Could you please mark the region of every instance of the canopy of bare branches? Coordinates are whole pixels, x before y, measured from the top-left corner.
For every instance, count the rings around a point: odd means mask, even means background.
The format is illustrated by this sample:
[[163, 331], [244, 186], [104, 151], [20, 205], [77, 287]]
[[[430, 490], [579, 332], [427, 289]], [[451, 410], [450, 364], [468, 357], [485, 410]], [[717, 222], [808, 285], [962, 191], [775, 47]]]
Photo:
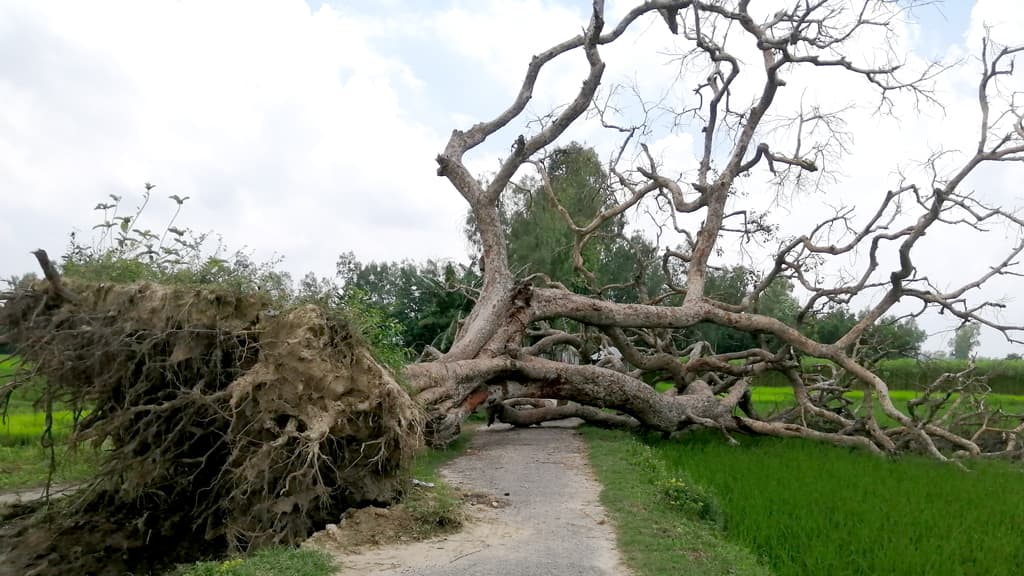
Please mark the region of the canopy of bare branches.
[[[494, 118], [454, 132], [437, 160], [439, 172], [469, 203], [484, 262], [484, 287], [452, 348], [435, 361], [407, 369], [423, 403], [434, 408], [434, 428], [451, 436], [465, 416], [483, 402], [519, 402], [518, 398], [559, 398], [581, 406], [548, 411], [553, 415], [591, 413], [582, 407], [616, 408], [632, 423], [669, 433], [696, 426], [786, 436], [802, 436], [889, 454], [913, 449], [944, 460], [953, 455], [1019, 454], [1021, 418], [989, 413], [967, 398], [985, 392], [985, 385], [966, 374], [947, 375], [920, 401], [935, 408], [927, 413], [894, 405], [887, 384], [859, 353], [860, 338], [887, 313], [912, 309], [909, 316], [938, 312], [995, 329], [1019, 344], [1024, 324], [998, 321], [999, 302], [977, 298], [978, 288], [997, 277], [1014, 277], [1024, 244], [1024, 221], [1009, 207], [986, 204], [965, 184], [983, 165], [1024, 162], [1024, 109], [1006, 84], [1024, 47], [985, 42], [976, 61], [950, 64], [908, 62], [900, 48], [899, 23], [914, 3], [879, 0], [822, 0], [792, 3], [754, 3], [746, 0], [642, 2], [611, 21], [602, 1], [595, 1], [585, 30], [532, 57], [515, 100]], [[942, 103], [933, 83], [951, 67], [962, 65], [977, 68], [976, 135], [963, 153], [937, 152], [912, 173], [900, 173], [886, 189], [865, 190], [855, 205], [836, 207], [832, 217], [807, 224], [804, 234], [776, 238], [762, 216], [744, 208], [741, 196], [759, 181], [783, 198], [799, 193], [826, 196], [851, 134], [844, 120], [847, 110], [805, 106], [791, 94], [841, 75], [874, 90], [876, 113], [911, 114]], [[549, 197], [575, 235], [572, 261], [589, 288], [584, 295], [537, 275], [520, 279], [509, 266], [499, 206], [515, 175], [530, 168], [547, 184], [544, 157], [575, 124], [595, 120], [622, 139], [607, 161], [607, 172], [618, 201], [587, 222], [575, 222], [548, 184]], [[663, 249], [666, 285], [648, 302], [619, 302], [609, 299], [583, 254], [603, 223], [640, 208], [685, 241]], [[949, 226], [1009, 230], [1013, 243], [980, 275], [942, 289], [914, 259], [928, 231]], [[639, 27], [653, 23], [648, 33], [677, 34], [679, 51], [663, 72], [676, 77], [667, 95], [607, 84], [605, 53]], [[471, 172], [465, 161], [471, 151], [526, 119], [543, 69], [562, 59], [585, 59], [587, 66], [574, 99], [525, 124], [534, 129], [511, 139], [510, 152], [488, 179]], [[725, 240], [766, 237], [760, 279], [738, 304], [719, 303], [705, 293], [705, 283]], [[783, 372], [791, 382], [799, 408], [766, 419], [747, 410], [751, 377], [763, 371]], [[696, 168], [682, 177], [647, 144], [658, 123], [689, 129], [699, 138]], [[866, 314], [834, 344], [806, 337], [799, 327], [825, 309], [856, 299], [869, 302]], [[762, 344], [742, 352], [718, 353], [706, 343], [681, 341], [677, 332], [703, 321], [759, 335]], [[759, 299], [772, 283], [783, 278], [802, 290], [802, 308], [793, 326], [759, 313]], [[585, 347], [616, 351], [599, 362], [563, 363], [552, 360], [552, 349]], [[849, 389], [863, 390], [865, 400], [855, 414], [836, 409], [835, 402]], [[799, 360], [806, 355], [829, 360], [828, 373], [804, 374]], [[543, 417], [521, 413], [531, 406], [518, 404], [517, 412], [490, 409], [512, 421], [535, 422]], [[675, 382], [671, 394], [657, 394], [649, 384], [660, 379]], [[856, 266], [831, 275], [818, 272], [855, 257]]]

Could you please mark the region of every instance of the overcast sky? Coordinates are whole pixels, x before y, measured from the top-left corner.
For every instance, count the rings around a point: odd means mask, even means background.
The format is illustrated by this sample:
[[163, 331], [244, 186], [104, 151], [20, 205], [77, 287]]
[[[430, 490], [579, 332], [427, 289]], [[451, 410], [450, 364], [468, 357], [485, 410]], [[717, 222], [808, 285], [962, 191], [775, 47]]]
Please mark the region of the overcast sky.
[[[465, 258], [466, 246], [461, 230], [465, 207], [461, 197], [436, 175], [434, 159], [451, 130], [494, 115], [511, 101], [529, 56], [578, 32], [586, 21], [590, 2], [578, 0], [368, 1], [68, 1], [6, 0], [0, 6], [0, 277], [33, 270], [30, 250], [40, 247], [61, 254], [71, 230], [87, 232], [100, 216], [90, 209], [109, 194], [119, 194], [133, 208], [146, 180], [158, 185], [148, 225], [160, 229], [174, 207], [166, 195], [190, 196], [181, 222], [194, 229], [218, 231], [230, 247], [249, 246], [261, 257], [283, 254], [288, 271], [331, 273], [339, 252], [352, 251], [361, 259]], [[784, 230], [794, 232], [839, 199], [866, 208], [891, 185], [894, 171], [926, 157], [929, 151], [973, 140], [977, 106], [971, 102], [978, 65], [969, 64], [941, 82], [948, 109], [917, 118], [907, 109], [896, 118], [877, 118], [866, 108], [850, 117], [861, 126], [834, 190], [815, 209], [805, 197], [780, 202], [771, 195], [751, 194], [750, 203], [769, 209]], [[1003, 42], [1024, 42], [1024, 3], [1019, 0], [954, 0], [921, 10], [901, 26], [903, 47], [912, 59], [953, 58], [977, 53], [984, 24]], [[672, 78], [665, 58], [656, 55], [678, 43], [653, 16], [617, 47], [605, 49], [609, 81], [630, 81], [653, 89]], [[985, 239], [942, 231], [922, 251], [921, 267], [948, 288], [963, 276], [981, 272], [1014, 238], [1001, 228]], [[1024, 167], [986, 171], [971, 183], [985, 199], [1015, 208], [1024, 205]], [[542, 76], [533, 112], [565, 102], [580, 85], [582, 69], [567, 63]], [[685, 176], [694, 164], [691, 132], [660, 132], [651, 144], [670, 172]], [[1021, 280], [1002, 279], [983, 295], [1007, 300], [1000, 320], [1024, 324], [1024, 292]], [[827, 83], [807, 97], [838, 106], [853, 93], [870, 97], [870, 87]], [[508, 137], [490, 142], [472, 160], [472, 166], [485, 172], [510, 145]], [[996, 356], [1023, 349], [985, 331], [982, 352]], [[570, 135], [601, 147], [611, 140], [583, 125]], [[936, 333], [953, 325], [946, 319], [930, 318], [925, 327]], [[926, 347], [940, 350], [949, 335], [935, 334]], [[633, 2], [609, 1], [612, 15]]]

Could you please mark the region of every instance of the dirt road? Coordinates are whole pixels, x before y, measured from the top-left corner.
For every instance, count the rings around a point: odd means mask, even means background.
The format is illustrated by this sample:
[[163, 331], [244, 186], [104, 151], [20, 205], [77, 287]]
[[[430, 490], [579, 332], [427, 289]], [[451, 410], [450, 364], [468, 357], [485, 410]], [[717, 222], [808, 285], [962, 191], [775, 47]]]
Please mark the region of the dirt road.
[[587, 461], [584, 443], [575, 430], [546, 424], [543, 428], [516, 430], [503, 425], [477, 430], [466, 454], [456, 459], [441, 471], [452, 485], [468, 490], [496, 495], [509, 505], [498, 509], [482, 506], [472, 506], [474, 517], [461, 532], [442, 538], [410, 544], [391, 545], [338, 556], [343, 576], [485, 576], [505, 575], [510, 576], [622, 576], [628, 574], [616, 550], [614, 531], [598, 501], [600, 488]]
[[[0, 494], [0, 508], [12, 505], [29, 502], [40, 499], [44, 496], [44, 488], [26, 488], [21, 490], [5, 491]], [[75, 485], [68, 485], [61, 484], [51, 486], [50, 495], [54, 497], [66, 495], [74, 491], [76, 487]]]

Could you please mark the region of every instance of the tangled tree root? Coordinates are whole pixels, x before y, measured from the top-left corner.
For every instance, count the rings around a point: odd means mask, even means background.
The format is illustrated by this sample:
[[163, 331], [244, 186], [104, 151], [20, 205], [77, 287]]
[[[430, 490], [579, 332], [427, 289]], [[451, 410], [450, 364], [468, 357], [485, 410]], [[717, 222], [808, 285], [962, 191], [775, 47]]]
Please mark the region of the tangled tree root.
[[5, 522], [0, 547], [0, 574], [109, 574], [138, 573], [212, 553], [300, 541], [353, 506], [391, 501], [402, 491], [402, 469], [422, 444], [423, 415], [387, 369], [380, 366], [349, 323], [310, 305], [273, 317], [264, 317], [264, 303], [256, 295], [144, 285], [45, 286], [10, 296], [0, 314], [31, 371], [8, 388], [38, 376], [45, 378], [44, 406], [64, 403], [91, 411], [79, 424], [71, 442], [103, 447], [105, 456], [97, 477], [79, 492], [50, 509]]

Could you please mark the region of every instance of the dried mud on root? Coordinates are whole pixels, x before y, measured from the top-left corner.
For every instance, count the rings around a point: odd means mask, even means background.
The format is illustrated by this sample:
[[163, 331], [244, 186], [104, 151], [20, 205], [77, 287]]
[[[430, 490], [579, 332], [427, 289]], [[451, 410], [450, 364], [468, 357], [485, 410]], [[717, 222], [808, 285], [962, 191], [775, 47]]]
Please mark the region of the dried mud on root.
[[422, 443], [423, 415], [389, 371], [378, 364], [359, 335], [343, 320], [312, 306], [299, 307], [275, 317], [264, 317], [265, 303], [256, 295], [151, 285], [68, 285], [75, 300], [48, 293], [44, 286], [15, 295], [0, 311], [0, 323], [8, 327], [24, 359], [47, 384], [43, 404], [59, 401], [91, 409], [71, 441], [105, 446], [104, 461], [95, 480], [56, 508], [5, 521], [0, 532], [0, 574], [118, 574], [143, 571], [230, 550], [299, 542], [352, 506], [392, 501], [403, 488], [403, 470]]

